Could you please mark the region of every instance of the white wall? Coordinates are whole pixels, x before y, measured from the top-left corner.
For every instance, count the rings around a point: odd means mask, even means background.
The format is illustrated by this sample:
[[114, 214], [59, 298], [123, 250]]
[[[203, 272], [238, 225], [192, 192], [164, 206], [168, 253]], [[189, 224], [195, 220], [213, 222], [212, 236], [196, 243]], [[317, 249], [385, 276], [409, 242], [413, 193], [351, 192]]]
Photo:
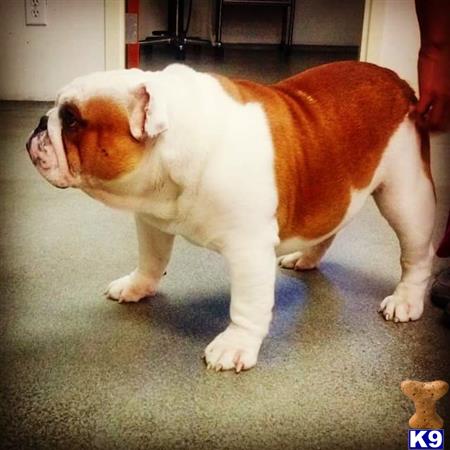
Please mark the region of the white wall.
[[[367, 12], [368, 18], [365, 33], [367, 38], [364, 43], [361, 56], [363, 60], [375, 63], [393, 69], [417, 91], [418, 86], [417, 77], [417, 62], [420, 43], [420, 34], [415, 9], [414, 0], [372, 0], [370, 7]], [[431, 162], [433, 176], [437, 189], [437, 205], [438, 211], [435, 234], [435, 243], [439, 241], [443, 234], [450, 198], [449, 179], [448, 175], [450, 166], [450, 133], [433, 135], [432, 140]]]
[[[293, 39], [295, 44], [317, 45], [360, 45], [362, 22], [364, 4], [364, 0], [297, 0], [294, 33]], [[278, 43], [280, 39], [281, 27], [281, 10], [277, 8], [266, 7], [260, 8], [237, 6], [229, 6], [224, 10], [223, 41], [227, 43]], [[140, 9], [139, 34], [141, 40], [152, 33], [155, 29], [166, 29], [167, 13], [166, 0], [147, 0], [141, 2]], [[193, 11], [189, 35], [198, 35], [205, 38], [210, 37], [213, 13], [212, 9], [213, 0], [193, 0]]]
[[[98, 70], [105, 70], [105, 5], [115, 6], [125, 0], [48, 0], [48, 26], [25, 26], [24, 0], [0, 0], [0, 99], [25, 100], [53, 100], [58, 89], [76, 76]], [[333, 0], [297, 0], [297, 6], [294, 42], [304, 44], [359, 45], [361, 29], [361, 19], [364, 0], [346, 0], [340, 3]], [[257, 13], [251, 8], [232, 8], [227, 12], [224, 34], [224, 42], [278, 42], [280, 31], [279, 13], [270, 8]], [[141, 0], [140, 37], [144, 37], [155, 29], [166, 28], [166, 0]], [[192, 34], [208, 37], [211, 31], [212, 0], [195, 0], [191, 29]], [[117, 40], [116, 32], [109, 25], [124, 18], [110, 17], [106, 13], [106, 19], [111, 39], [111, 46], [106, 45], [107, 55], [114, 52]], [[114, 67], [123, 64], [123, 55], [119, 52], [115, 58]]]
[[104, 0], [104, 5], [105, 9], [104, 13], [105, 41], [105, 70], [125, 69], [126, 60], [125, 62], [125, 0]]
[[[0, 99], [19, 99], [46, 100], [53, 99], [57, 89], [79, 74], [105, 69], [105, 9], [104, 0], [48, 0], [48, 27], [25, 27], [24, 0], [0, 0]], [[368, 38], [363, 50], [363, 59], [393, 68], [413, 85], [417, 86], [416, 64], [419, 41], [418, 29], [413, 0], [371, 0], [368, 15]], [[347, 0], [339, 2], [332, 0], [297, 0], [294, 42], [304, 44], [359, 45], [362, 21], [363, 0]], [[275, 10], [269, 9], [264, 13], [256, 15], [252, 9], [236, 8], [229, 15], [224, 28], [224, 42], [277, 42], [279, 37], [279, 25]], [[155, 29], [166, 28], [166, 0], [141, 0], [140, 37], [144, 37]], [[192, 20], [191, 33], [207, 37], [210, 31], [211, 0], [194, 0], [195, 7]], [[120, 2], [124, 0], [106, 0], [106, 4]]]
[[25, 13], [24, 0], [0, 0], [0, 99], [29, 100], [53, 100], [58, 89], [76, 76], [105, 68], [104, 0], [48, 0], [48, 26], [25, 26]]
[[415, 11], [415, 5], [414, 0], [372, 0], [369, 6], [367, 26], [368, 30], [367, 40], [362, 51], [361, 59], [393, 69], [417, 90], [417, 63], [420, 40], [419, 28]]

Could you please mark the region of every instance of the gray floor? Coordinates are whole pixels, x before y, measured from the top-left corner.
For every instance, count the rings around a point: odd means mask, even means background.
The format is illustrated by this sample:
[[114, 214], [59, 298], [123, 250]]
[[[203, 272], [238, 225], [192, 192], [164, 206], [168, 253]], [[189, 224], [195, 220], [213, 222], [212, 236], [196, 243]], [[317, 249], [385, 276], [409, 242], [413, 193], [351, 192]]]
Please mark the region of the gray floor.
[[[391, 293], [399, 276], [398, 246], [393, 234], [370, 201], [358, 218], [338, 236], [318, 271], [300, 274], [283, 271], [278, 276], [274, 319], [270, 334], [262, 348], [257, 368], [242, 374], [207, 372], [200, 357], [205, 346], [227, 323], [229, 288], [224, 265], [219, 256], [179, 240], [158, 297], [138, 304], [122, 305], [104, 299], [102, 292], [109, 281], [131, 270], [137, 258], [133, 222], [125, 213], [110, 210], [75, 190], [56, 190], [39, 177], [29, 161], [23, 147], [28, 133], [47, 104], [0, 103], [1, 273], [0, 331], [1, 335], [0, 418], [0, 447], [69, 449], [200, 448], [407, 449], [407, 421], [414, 408], [399, 390], [402, 379], [450, 379], [450, 330], [441, 325], [441, 312], [427, 303], [423, 318], [416, 323], [396, 324], [384, 321], [375, 311], [382, 298]], [[433, 157], [439, 202], [437, 236], [444, 226], [444, 215], [450, 204], [448, 172], [449, 143], [442, 137], [434, 142]], [[292, 65], [274, 65], [272, 70], [262, 54], [262, 67], [254, 60], [246, 67], [225, 62], [224, 72], [270, 80], [283, 73], [291, 73]], [[439, 411], [446, 420], [449, 440], [450, 394], [439, 402]], [[445, 263], [436, 261], [436, 271]]]

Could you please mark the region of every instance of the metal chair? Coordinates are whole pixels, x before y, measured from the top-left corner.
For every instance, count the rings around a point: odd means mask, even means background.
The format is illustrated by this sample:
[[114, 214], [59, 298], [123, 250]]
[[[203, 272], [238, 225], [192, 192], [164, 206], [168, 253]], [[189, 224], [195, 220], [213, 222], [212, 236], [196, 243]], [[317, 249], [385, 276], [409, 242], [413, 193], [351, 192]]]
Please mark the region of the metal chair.
[[214, 44], [217, 53], [223, 55], [222, 31], [223, 25], [224, 7], [230, 5], [236, 5], [254, 7], [258, 6], [271, 7], [284, 7], [284, 12], [283, 17], [280, 47], [289, 53], [292, 45], [295, 13], [295, 0], [216, 0], [216, 5], [215, 40]]
[[192, 0], [189, 0], [188, 13], [185, 26], [184, 19], [185, 7], [184, 0], [168, 0], [168, 29], [163, 31], [154, 31], [151, 36], [147, 37], [143, 40], [139, 41], [141, 45], [168, 44], [174, 47], [176, 51], [176, 59], [185, 60], [185, 52], [187, 44], [195, 44], [200, 45], [211, 44], [210, 40], [189, 36], [187, 35], [189, 27], [192, 9]]

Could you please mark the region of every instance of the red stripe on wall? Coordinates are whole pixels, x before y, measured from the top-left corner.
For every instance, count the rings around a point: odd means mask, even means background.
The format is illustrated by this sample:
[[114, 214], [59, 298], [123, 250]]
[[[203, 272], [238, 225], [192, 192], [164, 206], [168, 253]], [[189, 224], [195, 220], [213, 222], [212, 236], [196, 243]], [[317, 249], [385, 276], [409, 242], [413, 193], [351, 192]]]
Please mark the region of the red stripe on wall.
[[[134, 43], [130, 43], [126, 44], [126, 68], [139, 68], [140, 62], [140, 45], [138, 41]], [[137, 23], [138, 25], [139, 13], [139, 0], [126, 0], [126, 13], [131, 14], [136, 14], [137, 18]], [[136, 35], [139, 36], [139, 33]]]
[[140, 58], [140, 53], [139, 49], [140, 45], [139, 43], [133, 43], [129, 44], [126, 44], [126, 67], [129, 68], [139, 68]]
[[128, 13], [132, 13], [139, 14], [139, 0], [127, 0], [126, 5], [126, 12]]

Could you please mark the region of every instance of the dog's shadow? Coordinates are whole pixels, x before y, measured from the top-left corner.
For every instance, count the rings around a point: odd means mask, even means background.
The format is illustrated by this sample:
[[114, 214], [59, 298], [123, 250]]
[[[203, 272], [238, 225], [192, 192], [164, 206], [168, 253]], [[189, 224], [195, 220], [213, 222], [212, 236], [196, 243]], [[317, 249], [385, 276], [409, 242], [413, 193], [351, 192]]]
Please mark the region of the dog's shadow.
[[[324, 262], [319, 270], [299, 272], [284, 270], [279, 271], [276, 284], [276, 297], [270, 333], [271, 337], [277, 340], [301, 332], [304, 324], [313, 321], [318, 325], [318, 330], [323, 338], [331, 338], [334, 333], [334, 324], [342, 319], [345, 309], [351, 307], [351, 302], [370, 302], [364, 307], [375, 310], [382, 294], [389, 295], [391, 286], [389, 280], [378, 278], [374, 274], [333, 262]], [[187, 291], [184, 295], [172, 296], [162, 292], [155, 297], [130, 306], [124, 314], [128, 318], [143, 315], [150, 319], [152, 325], [167, 328], [173, 333], [196, 340], [209, 341], [226, 328], [229, 322], [229, 291], [221, 286], [216, 292], [209, 287], [207, 291]]]

